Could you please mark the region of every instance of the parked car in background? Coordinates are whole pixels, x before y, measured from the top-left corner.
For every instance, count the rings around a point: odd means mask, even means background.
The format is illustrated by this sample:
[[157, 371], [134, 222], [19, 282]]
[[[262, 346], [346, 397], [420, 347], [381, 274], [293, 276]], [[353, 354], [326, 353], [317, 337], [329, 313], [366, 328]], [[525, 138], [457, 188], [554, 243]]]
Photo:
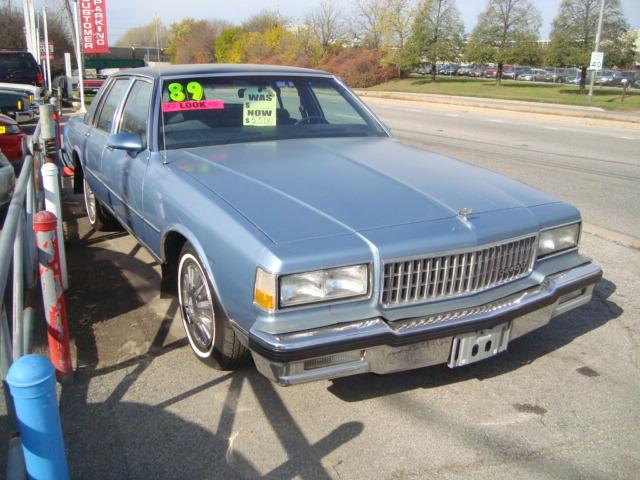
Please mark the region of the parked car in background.
[[443, 65], [438, 68], [438, 73], [439, 75], [450, 76], [456, 75], [456, 73], [460, 67], [458, 66], [460, 65], [450, 65], [446, 64], [448, 65]]
[[459, 76], [469, 76], [469, 73], [476, 67], [470, 66], [462, 66], [457, 70], [456, 75]]
[[65, 148], [76, 163], [76, 185], [83, 190], [89, 223], [96, 229], [115, 219], [138, 239], [162, 266], [162, 291], [176, 293], [186, 336], [196, 357], [217, 368], [236, 368], [251, 354], [259, 372], [283, 385], [369, 372], [388, 373], [443, 363], [455, 368], [500, 354], [512, 340], [547, 324], [552, 318], [588, 302], [603, 272], [578, 250], [582, 218], [575, 207], [523, 184], [475, 166], [399, 143], [368, 107], [336, 77], [323, 71], [262, 65], [178, 65], [119, 72], [108, 79], [85, 116], [74, 116], [65, 127]]
[[31, 103], [32, 97], [28, 92], [18, 89], [0, 88], [0, 114], [6, 115], [14, 119], [18, 122], [28, 122], [34, 119], [36, 115], [35, 114]]
[[483, 77], [485, 69], [481, 66], [476, 66], [468, 70], [467, 75], [468, 77], [477, 78]]
[[26, 51], [0, 50], [0, 82], [10, 83], [25, 84], [33, 85], [39, 87], [43, 87], [44, 83], [44, 79], [40, 68], [32, 54]]
[[531, 68], [526, 71], [522, 72], [518, 77], [519, 80], [530, 81], [542, 82], [546, 81], [550, 81], [551, 76], [546, 70], [539, 68]]
[[[83, 79], [83, 85], [85, 92], [92, 93], [96, 93], [100, 89], [104, 82], [107, 77], [102, 75], [98, 74], [97, 70], [93, 69], [85, 69], [85, 75]], [[78, 90], [79, 78], [78, 71], [77, 69], [72, 72], [73, 75], [72, 80], [72, 88]]]
[[39, 106], [42, 100], [42, 89], [39, 87], [27, 84], [15, 84], [0, 82], [0, 91], [4, 91], [8, 90], [21, 93], [27, 96], [29, 100], [31, 110], [35, 116], [39, 116]]
[[[614, 72], [610, 70], [603, 70], [595, 72], [594, 84], [601, 86], [609, 86], [613, 84], [614, 80]], [[589, 72], [588, 76], [591, 74]]]
[[[13, 167], [4, 154], [0, 150], [0, 209], [4, 210], [10, 201], [15, 187], [15, 173]], [[4, 217], [4, 212], [2, 212], [2, 218]], [[0, 229], [2, 226], [0, 223]]]
[[487, 68], [483, 69], [482, 76], [485, 78], [496, 78], [497, 74], [497, 68], [495, 67], [489, 67], [491, 68]]
[[636, 78], [636, 75], [640, 75], [640, 74], [632, 71], [613, 71], [609, 80], [606, 86], [614, 86], [619, 87], [623, 86], [623, 81], [626, 80], [629, 86], [632, 86]]
[[18, 173], [21, 167], [24, 154], [26, 150], [26, 136], [15, 120], [7, 116], [0, 114], [0, 150]]

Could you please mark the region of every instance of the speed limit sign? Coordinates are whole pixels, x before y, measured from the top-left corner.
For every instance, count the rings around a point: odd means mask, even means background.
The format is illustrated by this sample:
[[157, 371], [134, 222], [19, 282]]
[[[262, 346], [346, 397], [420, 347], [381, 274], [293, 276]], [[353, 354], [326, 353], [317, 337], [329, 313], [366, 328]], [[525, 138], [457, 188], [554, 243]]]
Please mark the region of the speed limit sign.
[[603, 66], [604, 54], [603, 52], [592, 52], [591, 55], [591, 59], [589, 69], [594, 70], [598, 70], [602, 69]]

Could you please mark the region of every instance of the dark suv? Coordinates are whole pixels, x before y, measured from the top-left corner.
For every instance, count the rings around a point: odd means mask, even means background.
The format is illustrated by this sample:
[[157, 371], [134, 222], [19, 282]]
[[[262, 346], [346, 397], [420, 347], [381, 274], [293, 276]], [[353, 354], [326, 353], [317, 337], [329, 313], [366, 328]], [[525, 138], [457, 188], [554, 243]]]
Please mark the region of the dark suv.
[[43, 86], [43, 76], [39, 66], [31, 53], [24, 51], [20, 51], [0, 50], [0, 82], [23, 84], [29, 84], [41, 87]]

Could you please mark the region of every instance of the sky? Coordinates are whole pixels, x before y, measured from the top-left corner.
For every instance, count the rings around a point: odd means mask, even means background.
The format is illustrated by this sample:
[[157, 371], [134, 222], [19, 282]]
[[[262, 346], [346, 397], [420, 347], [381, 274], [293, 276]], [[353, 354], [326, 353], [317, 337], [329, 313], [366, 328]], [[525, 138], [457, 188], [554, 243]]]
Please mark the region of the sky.
[[[301, 20], [306, 14], [323, 0], [273, 0], [269, 1], [259, 0], [178, 0], [107, 0], [107, 9], [110, 43], [112, 44], [125, 33], [128, 28], [148, 24], [156, 14], [168, 25], [185, 17], [200, 19], [220, 18], [235, 23], [240, 23], [250, 16], [265, 8], [279, 9], [282, 14], [295, 20]], [[474, 27], [479, 13], [485, 8], [487, 0], [456, 0], [468, 32]], [[560, 0], [532, 0], [541, 13], [543, 20], [541, 35], [543, 39], [548, 38], [552, 21], [558, 10]], [[640, 29], [640, 0], [621, 0], [628, 21], [633, 29]], [[346, 10], [352, 8], [353, 0], [333, 0]]]

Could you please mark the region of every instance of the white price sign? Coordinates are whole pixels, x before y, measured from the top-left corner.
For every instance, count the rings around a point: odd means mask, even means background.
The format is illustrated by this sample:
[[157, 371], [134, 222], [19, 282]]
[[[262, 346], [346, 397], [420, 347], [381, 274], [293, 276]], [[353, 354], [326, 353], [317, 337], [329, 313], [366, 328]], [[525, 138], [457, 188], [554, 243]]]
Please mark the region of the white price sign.
[[594, 70], [598, 70], [602, 69], [603, 65], [604, 57], [604, 53], [602, 52], [592, 52], [591, 57], [591, 59], [589, 69]]

